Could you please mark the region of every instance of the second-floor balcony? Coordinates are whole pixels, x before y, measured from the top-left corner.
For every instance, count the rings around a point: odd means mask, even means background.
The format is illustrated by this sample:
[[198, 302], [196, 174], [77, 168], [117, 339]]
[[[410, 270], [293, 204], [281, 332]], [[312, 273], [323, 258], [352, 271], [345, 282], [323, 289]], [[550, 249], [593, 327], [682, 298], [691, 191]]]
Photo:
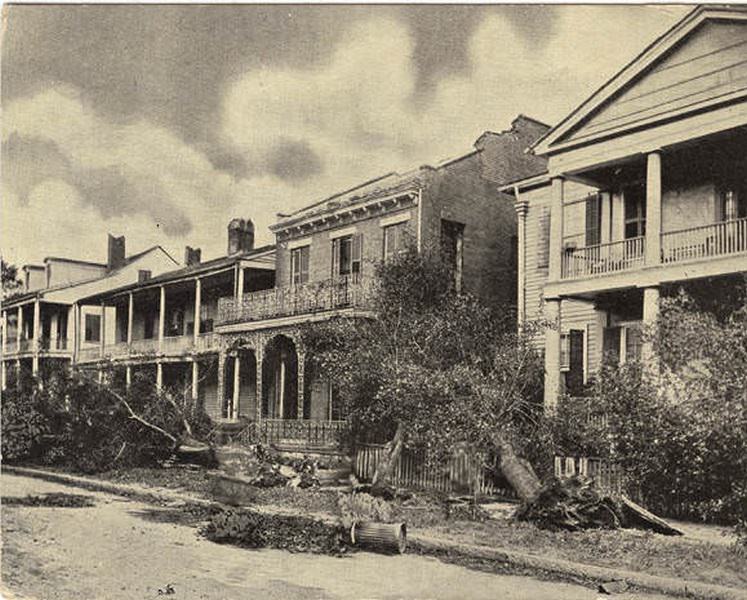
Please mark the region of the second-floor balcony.
[[214, 350], [218, 341], [216, 335], [212, 332], [207, 332], [194, 337], [193, 335], [173, 336], [165, 336], [160, 344], [158, 338], [148, 338], [132, 340], [132, 343], [122, 342], [104, 345], [103, 352], [100, 346], [93, 346], [81, 348], [78, 354], [78, 362], [85, 362], [97, 361], [103, 359], [119, 359], [132, 357], [141, 358], [152, 356], [176, 356], [187, 355], [192, 353], [207, 352]]
[[366, 309], [370, 307], [371, 291], [371, 281], [364, 278], [350, 276], [286, 287], [282, 287], [245, 294], [241, 299], [224, 298], [219, 301], [218, 310], [218, 323], [227, 324], [250, 321], [257, 321], [352, 308]]
[[[661, 252], [658, 264], [670, 265], [674, 264], [711, 259], [747, 253], [747, 218], [742, 218], [663, 233], [660, 237], [661, 243]], [[642, 236], [609, 243], [568, 249], [563, 252], [561, 277], [565, 280], [595, 277], [638, 269], [649, 265], [646, 261], [646, 239]]]

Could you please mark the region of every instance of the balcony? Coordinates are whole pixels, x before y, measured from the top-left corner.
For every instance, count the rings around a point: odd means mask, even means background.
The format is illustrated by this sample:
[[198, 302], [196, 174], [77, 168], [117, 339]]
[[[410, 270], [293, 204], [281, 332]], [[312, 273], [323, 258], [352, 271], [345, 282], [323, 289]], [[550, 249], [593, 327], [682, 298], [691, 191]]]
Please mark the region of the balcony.
[[218, 341], [217, 335], [213, 332], [206, 332], [198, 335], [193, 344], [193, 352], [206, 352], [215, 349]]
[[343, 277], [341, 278], [281, 288], [277, 288], [246, 294], [241, 299], [223, 298], [218, 301], [218, 324], [224, 324], [263, 320], [351, 308], [370, 308], [371, 287], [369, 281], [359, 277]]
[[62, 337], [52, 338], [45, 337], [40, 339], [40, 349], [46, 351], [66, 351], [68, 347], [68, 342], [67, 338]]
[[[669, 232], [661, 234], [661, 253], [660, 264], [668, 266], [695, 261], [714, 259], [747, 253], [747, 217]], [[639, 269], [648, 266], [645, 261], [645, 237], [638, 237], [609, 243], [567, 250], [562, 254], [561, 275], [562, 280], [590, 278]]]
[[5, 351], [6, 354], [12, 354], [17, 352], [18, 346], [17, 340], [13, 337], [6, 340]]
[[562, 258], [562, 278], [567, 279], [591, 277], [630, 270], [642, 266], [644, 262], [645, 250], [645, 237], [636, 237], [631, 239], [579, 248], [566, 250]]

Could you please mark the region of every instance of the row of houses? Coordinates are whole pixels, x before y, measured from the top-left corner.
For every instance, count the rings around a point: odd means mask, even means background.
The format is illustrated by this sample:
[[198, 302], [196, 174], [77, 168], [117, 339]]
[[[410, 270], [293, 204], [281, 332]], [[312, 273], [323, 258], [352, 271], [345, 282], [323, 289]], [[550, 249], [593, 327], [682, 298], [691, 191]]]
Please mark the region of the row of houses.
[[276, 243], [255, 249], [252, 220], [235, 218], [228, 226], [226, 256], [202, 262], [199, 250], [187, 247], [182, 267], [160, 247], [126, 257], [124, 238], [110, 238], [106, 265], [48, 257], [42, 266], [23, 267], [25, 292], [2, 303], [3, 386], [11, 372], [43, 375], [56, 361], [104, 372], [126, 386], [137, 372], [148, 374], [158, 386], [182, 386], [219, 423], [254, 422], [267, 439], [331, 439], [344, 423], [333, 388], [309, 369], [309, 357], [299, 330], [304, 324], [341, 315], [370, 317], [368, 299], [374, 263], [394, 255], [409, 236], [421, 248], [437, 246], [453, 268], [456, 289], [472, 292], [499, 310], [516, 311], [519, 322], [543, 317], [558, 324], [536, 340], [545, 357], [545, 403], [552, 406], [562, 392], [577, 393], [599, 367], [603, 354], [624, 361], [650, 351], [642, 341], [640, 325], [657, 320], [660, 296], [682, 285], [711, 289], [733, 286], [747, 269], [747, 10], [712, 6], [695, 8], [553, 128], [521, 114], [505, 132], [484, 132], [467, 154], [407, 173], [390, 173], [280, 217], [271, 228]]

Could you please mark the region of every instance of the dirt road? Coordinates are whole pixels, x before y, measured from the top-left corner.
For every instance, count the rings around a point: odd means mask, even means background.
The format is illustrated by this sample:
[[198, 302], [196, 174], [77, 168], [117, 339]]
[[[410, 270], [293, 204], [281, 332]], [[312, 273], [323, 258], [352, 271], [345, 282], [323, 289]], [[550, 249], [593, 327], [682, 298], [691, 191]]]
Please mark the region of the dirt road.
[[[214, 544], [198, 537], [196, 528], [157, 520], [160, 509], [111, 495], [90, 492], [34, 479], [3, 474], [0, 479], [3, 499], [2, 516], [2, 597], [45, 600], [80, 599], [132, 600], [141, 598], [206, 599], [373, 599], [426, 598], [441, 599], [580, 600], [597, 598], [595, 591], [575, 585], [539, 581], [528, 577], [491, 575], [417, 556], [388, 557], [365, 553], [339, 558], [270, 550], [255, 551]], [[54, 492], [89, 496], [95, 503], [93, 507], [69, 508], [12, 505], [12, 499]], [[635, 597], [622, 594], [619, 599]]]

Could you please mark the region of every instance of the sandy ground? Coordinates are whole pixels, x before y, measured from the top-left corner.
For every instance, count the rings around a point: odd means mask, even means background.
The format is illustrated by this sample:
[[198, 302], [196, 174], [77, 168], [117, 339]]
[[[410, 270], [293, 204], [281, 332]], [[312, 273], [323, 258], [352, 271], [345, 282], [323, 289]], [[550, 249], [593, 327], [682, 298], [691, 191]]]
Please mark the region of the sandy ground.
[[[168, 598], [181, 599], [400, 599], [435, 599], [580, 600], [598, 598], [595, 591], [580, 586], [540, 581], [526, 577], [487, 574], [413, 555], [394, 557], [363, 553], [341, 558], [267, 550], [256, 551], [214, 544], [199, 537], [195, 528], [152, 520], [154, 507], [105, 494], [90, 492], [34, 479], [3, 474], [0, 479], [3, 498], [58, 492], [80, 494], [94, 498], [96, 506], [84, 508], [2, 506], [2, 597], [43, 600]], [[643, 597], [651, 600], [662, 596], [615, 595], [619, 600]], [[169, 584], [174, 593], [166, 593]]]

